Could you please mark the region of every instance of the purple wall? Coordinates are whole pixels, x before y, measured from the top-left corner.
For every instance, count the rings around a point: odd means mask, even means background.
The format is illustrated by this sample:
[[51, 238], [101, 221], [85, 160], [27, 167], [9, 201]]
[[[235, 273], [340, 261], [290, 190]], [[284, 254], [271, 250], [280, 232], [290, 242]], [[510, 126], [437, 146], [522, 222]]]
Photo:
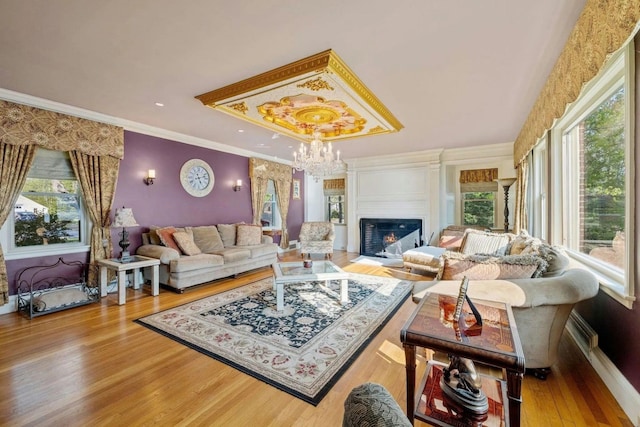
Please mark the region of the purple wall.
[[[121, 163], [111, 219], [116, 208], [124, 206], [133, 209], [134, 215], [140, 227], [128, 228], [131, 245], [129, 249], [133, 254], [141, 242], [141, 233], [148, 230], [150, 226], [165, 226], [206, 225], [223, 223], [252, 222], [252, 214], [248, 158], [241, 156], [181, 143], [156, 137], [125, 131], [125, 154]], [[207, 162], [214, 171], [215, 181], [213, 190], [207, 196], [200, 198], [189, 195], [182, 187], [179, 177], [180, 169], [185, 162], [196, 157]], [[54, 256], [7, 261], [10, 294], [15, 294], [15, 277], [20, 270], [28, 266], [53, 264], [60, 256]], [[304, 188], [301, 187], [301, 200], [291, 200], [287, 222], [290, 239], [297, 239], [304, 214]], [[121, 229], [113, 229], [111, 233], [114, 247], [114, 256], [119, 255], [120, 249], [117, 243], [121, 238], [118, 234]], [[147, 186], [143, 181], [149, 169], [156, 169], [155, 184]], [[88, 254], [64, 255], [63, 259], [88, 261]], [[233, 191], [232, 185], [239, 179], [243, 180], [243, 189], [238, 192]], [[301, 171], [293, 175], [304, 183]]]

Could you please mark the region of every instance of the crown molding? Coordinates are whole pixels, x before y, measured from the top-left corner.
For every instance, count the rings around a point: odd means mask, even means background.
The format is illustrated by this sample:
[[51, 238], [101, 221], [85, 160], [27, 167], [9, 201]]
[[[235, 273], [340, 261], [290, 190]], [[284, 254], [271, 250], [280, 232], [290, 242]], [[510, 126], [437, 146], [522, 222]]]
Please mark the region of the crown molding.
[[291, 161], [284, 160], [277, 157], [265, 155], [265, 154], [237, 148], [221, 143], [176, 132], [128, 120], [65, 104], [5, 89], [0, 88], [0, 99], [69, 115], [90, 120], [122, 127], [126, 130], [152, 136], [213, 150], [238, 155], [244, 157], [255, 157], [287, 164], [291, 164]]

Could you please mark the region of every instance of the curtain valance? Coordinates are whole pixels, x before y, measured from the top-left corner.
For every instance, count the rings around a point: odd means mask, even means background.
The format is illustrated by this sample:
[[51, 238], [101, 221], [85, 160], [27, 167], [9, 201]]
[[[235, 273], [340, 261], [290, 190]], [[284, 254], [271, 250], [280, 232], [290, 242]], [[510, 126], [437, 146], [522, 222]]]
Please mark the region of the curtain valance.
[[329, 196], [344, 195], [345, 193], [345, 178], [338, 178], [336, 179], [327, 179], [323, 180], [323, 191], [325, 196]]
[[461, 170], [459, 181], [461, 184], [472, 183], [483, 183], [492, 182], [498, 179], [498, 168], [489, 168], [485, 169]]
[[514, 144], [514, 166], [518, 166], [546, 131], [552, 127], [555, 120], [562, 117], [568, 104], [576, 100], [585, 84], [595, 77], [610, 56], [627, 43], [636, 31], [640, 15], [640, 0], [588, 0], [568, 40], [522, 128]]
[[259, 178], [275, 180], [288, 180], [290, 184], [292, 177], [292, 167], [289, 165], [270, 161], [258, 158], [250, 158], [250, 166], [249, 174], [251, 179]]
[[0, 100], [0, 142], [11, 145], [36, 145], [47, 149], [59, 151], [75, 151], [94, 156], [109, 156], [119, 159], [123, 159], [124, 149], [124, 132], [123, 128], [25, 105]]

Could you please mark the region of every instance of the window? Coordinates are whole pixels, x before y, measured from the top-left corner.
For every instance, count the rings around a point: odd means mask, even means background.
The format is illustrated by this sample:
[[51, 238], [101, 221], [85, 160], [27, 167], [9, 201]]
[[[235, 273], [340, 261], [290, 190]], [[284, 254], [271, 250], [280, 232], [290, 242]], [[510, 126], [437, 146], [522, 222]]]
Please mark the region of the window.
[[327, 179], [323, 180], [323, 189], [325, 200], [325, 221], [329, 221], [335, 224], [346, 224], [345, 193], [345, 178], [337, 178], [335, 179]]
[[14, 207], [14, 214], [10, 215], [2, 229], [3, 246], [7, 249], [7, 259], [83, 251], [87, 250], [88, 239], [87, 235], [88, 227], [86, 221], [79, 183], [75, 177], [67, 153], [42, 149], [38, 149], [33, 163], [21, 193]]
[[345, 211], [344, 207], [345, 203], [345, 199], [344, 195], [334, 195], [332, 196], [325, 196], [327, 205], [327, 220], [336, 224], [345, 224]]
[[627, 62], [633, 60], [632, 50], [630, 46], [621, 53], [585, 91], [553, 129], [552, 134], [555, 161], [553, 165], [556, 181], [561, 183], [553, 198], [562, 209], [552, 219], [556, 243], [562, 243], [569, 251], [570, 255], [594, 271], [598, 276], [606, 291], [629, 306], [633, 298], [633, 286], [631, 282], [633, 271], [632, 248], [634, 208], [632, 162], [634, 158], [631, 137], [631, 105], [634, 97], [631, 88], [633, 67]]
[[528, 203], [531, 207], [530, 212], [530, 227], [531, 234], [544, 240], [548, 240], [548, 217], [549, 213], [548, 206], [548, 202], [547, 185], [549, 173], [548, 166], [547, 139], [546, 136], [533, 148], [532, 164], [530, 166], [532, 176], [537, 178], [532, 179], [532, 184], [529, 189], [528, 199]]
[[495, 226], [496, 203], [498, 187], [498, 183], [496, 181], [498, 177], [498, 168], [487, 168], [485, 169], [479, 169], [461, 170], [459, 179], [460, 187], [461, 213], [462, 216], [461, 221], [462, 225], [468, 225], [481, 226], [491, 228]]
[[281, 226], [281, 219], [276, 198], [274, 181], [269, 179], [267, 186], [267, 192], [264, 200], [261, 218], [261, 223], [263, 227], [275, 229], [279, 229]]
[[475, 225], [488, 227], [490, 228], [495, 226], [495, 214], [496, 192], [464, 192], [462, 195], [462, 199], [463, 225]]

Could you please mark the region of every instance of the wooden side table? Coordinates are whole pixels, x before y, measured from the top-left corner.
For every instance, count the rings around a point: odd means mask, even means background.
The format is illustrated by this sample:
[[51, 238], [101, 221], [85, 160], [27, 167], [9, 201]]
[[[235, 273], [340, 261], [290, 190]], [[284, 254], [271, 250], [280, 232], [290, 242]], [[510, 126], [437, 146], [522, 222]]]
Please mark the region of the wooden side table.
[[[463, 315], [458, 328], [451, 320], [450, 307], [455, 306], [456, 298], [451, 296], [434, 294], [426, 294], [401, 331], [401, 339], [405, 351], [407, 391], [407, 416], [412, 424], [415, 416], [427, 422], [437, 423], [437, 425], [449, 425], [441, 420], [429, 418], [423, 411], [416, 415], [416, 390], [415, 385], [416, 357], [416, 346], [459, 356], [502, 369], [506, 380], [508, 406], [503, 415], [508, 418], [505, 424], [515, 427], [520, 427], [521, 388], [525, 367], [524, 355], [511, 308], [506, 304], [495, 302], [474, 300], [474, 304], [482, 316], [483, 326], [467, 327], [466, 319], [473, 319], [473, 314]], [[465, 303], [463, 313], [470, 313], [469, 306]], [[426, 375], [434, 375], [432, 369], [428, 369]], [[424, 392], [423, 388], [418, 391], [420, 398]], [[423, 380], [423, 387], [427, 382]]]
[[116, 259], [104, 259], [96, 261], [100, 267], [100, 277], [101, 297], [107, 296], [107, 271], [112, 270], [117, 272], [118, 293], [118, 304], [122, 305], [126, 303], [126, 272], [133, 269], [134, 285], [134, 289], [140, 289], [139, 276], [139, 271], [141, 268], [152, 267], [151, 292], [153, 296], [159, 295], [159, 259], [140, 256], [136, 255], [131, 257], [131, 261], [123, 262]]

